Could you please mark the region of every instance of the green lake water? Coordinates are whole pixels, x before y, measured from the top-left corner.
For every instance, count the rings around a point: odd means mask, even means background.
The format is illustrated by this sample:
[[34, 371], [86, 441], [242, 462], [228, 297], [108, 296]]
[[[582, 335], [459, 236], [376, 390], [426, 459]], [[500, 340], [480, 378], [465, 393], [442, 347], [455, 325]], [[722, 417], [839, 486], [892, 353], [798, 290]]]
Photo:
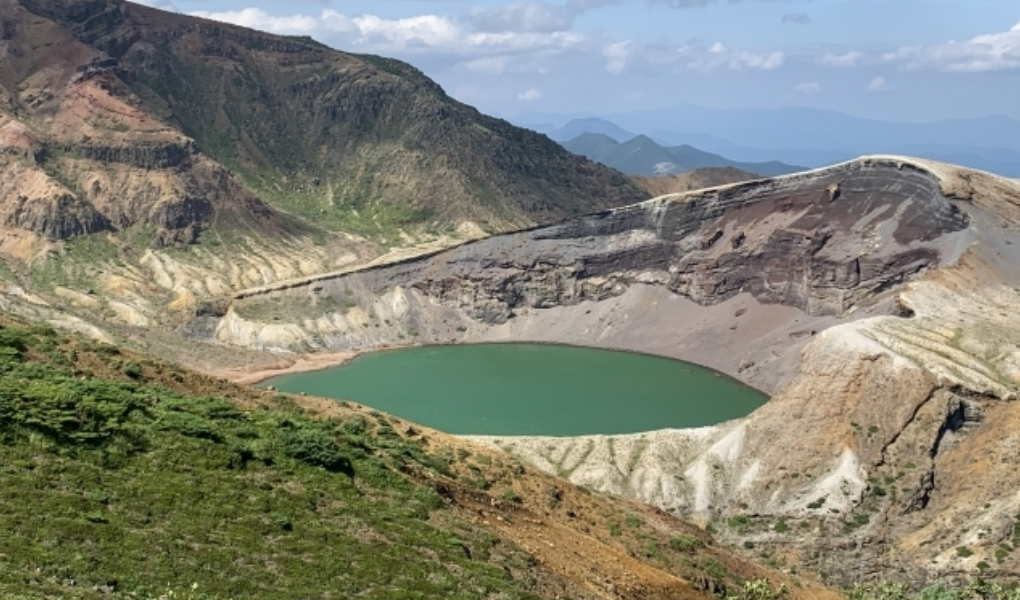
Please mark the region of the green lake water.
[[452, 434], [564, 436], [629, 433], [666, 428], [685, 428], [711, 425], [747, 415], [768, 400], [766, 395], [713, 371], [687, 363], [652, 356], [579, 347], [533, 344], [483, 344], [410, 348], [366, 354], [341, 367], [315, 372], [283, 376], [264, 383], [285, 391], [353, 401]]

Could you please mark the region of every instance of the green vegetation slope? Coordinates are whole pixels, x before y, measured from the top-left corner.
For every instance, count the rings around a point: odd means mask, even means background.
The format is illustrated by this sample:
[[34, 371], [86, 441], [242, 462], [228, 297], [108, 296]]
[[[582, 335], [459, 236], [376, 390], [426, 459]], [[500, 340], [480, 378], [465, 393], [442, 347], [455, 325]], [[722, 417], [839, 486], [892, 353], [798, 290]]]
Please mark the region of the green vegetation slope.
[[820, 590], [748, 564], [715, 545], [705, 533], [649, 508], [588, 492], [524, 468], [515, 460], [362, 408], [231, 386], [101, 344], [59, 335], [49, 328], [5, 323], [0, 326], [0, 531], [0, 596], [7, 598], [155, 598], [169, 590], [195, 598], [654, 598], [706, 599], [724, 589], [744, 598], [745, 581], [777, 591], [785, 583], [795, 598], [819, 598]]

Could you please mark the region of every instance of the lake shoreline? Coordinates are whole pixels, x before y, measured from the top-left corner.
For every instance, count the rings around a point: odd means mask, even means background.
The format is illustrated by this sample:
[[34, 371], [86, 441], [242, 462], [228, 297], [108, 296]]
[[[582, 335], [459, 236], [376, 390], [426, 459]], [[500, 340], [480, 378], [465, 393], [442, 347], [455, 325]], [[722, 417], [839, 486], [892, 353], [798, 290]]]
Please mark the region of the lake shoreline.
[[221, 369], [207, 372], [207, 374], [241, 385], [257, 385], [280, 376], [315, 372], [345, 365], [359, 357], [389, 351], [416, 348], [501, 345], [526, 345], [557, 346], [609, 351], [664, 359], [680, 363], [689, 364], [713, 372], [715, 376], [737, 381], [745, 386], [771, 397], [768, 392], [746, 382], [742, 378], [710, 366], [664, 354], [622, 347], [604, 346], [595, 346], [565, 342], [533, 340], [515, 340], [511, 341], [491, 340], [429, 344], [401, 344], [355, 350], [318, 353], [314, 352], [286, 355], [288, 361], [279, 366], [251, 366], [229, 369]]
[[[269, 383], [279, 391], [355, 402], [407, 420], [459, 435], [540, 435], [566, 436], [633, 433], [666, 427], [684, 428], [708, 426], [745, 415], [768, 401], [768, 395], [714, 369], [656, 354], [553, 343], [515, 342], [493, 342], [474, 344], [436, 344], [381, 348], [377, 351], [341, 353], [332, 361], [321, 361], [244, 374], [246, 381], [295, 374]], [[527, 415], [544, 414], [542, 426], [535, 428]], [[357, 365], [334, 370], [330, 367], [361, 357]], [[605, 424], [606, 415], [621, 410], [620, 406], [631, 406]], [[645, 407], [631, 415], [634, 406]]]
[[293, 355], [287, 363], [277, 366], [253, 366], [212, 371], [210, 375], [222, 378], [239, 385], [258, 385], [279, 376], [319, 371], [341, 366], [358, 357], [363, 352], [353, 351], [326, 353], [309, 353]]

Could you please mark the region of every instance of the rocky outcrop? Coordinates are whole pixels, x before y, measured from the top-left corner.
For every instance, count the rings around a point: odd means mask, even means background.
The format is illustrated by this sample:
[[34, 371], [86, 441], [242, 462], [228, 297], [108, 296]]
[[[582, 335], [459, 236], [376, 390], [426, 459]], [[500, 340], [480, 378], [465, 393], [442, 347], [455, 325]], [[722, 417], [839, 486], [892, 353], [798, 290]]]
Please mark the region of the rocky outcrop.
[[100, 232], [108, 229], [109, 225], [105, 218], [86, 202], [81, 201], [72, 195], [65, 193], [54, 197], [30, 199], [24, 196], [18, 196], [5, 211], [3, 225], [27, 230], [51, 239], [66, 239], [74, 236]]
[[103, 145], [90, 143], [64, 146], [63, 150], [81, 158], [102, 163], [119, 163], [146, 170], [167, 169], [178, 167], [197, 151], [191, 139], [182, 141], [112, 145]]

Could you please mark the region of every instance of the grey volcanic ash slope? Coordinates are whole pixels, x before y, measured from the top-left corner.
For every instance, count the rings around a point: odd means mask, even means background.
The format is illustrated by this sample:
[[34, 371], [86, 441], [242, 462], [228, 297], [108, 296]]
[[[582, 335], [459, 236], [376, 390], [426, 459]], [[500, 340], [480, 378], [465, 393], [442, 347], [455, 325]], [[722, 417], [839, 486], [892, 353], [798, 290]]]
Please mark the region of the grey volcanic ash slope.
[[673, 196], [533, 230], [490, 238], [420, 259], [241, 293], [222, 317], [195, 320], [189, 331], [227, 343], [259, 348], [366, 349], [411, 342], [542, 340], [634, 349], [706, 363], [774, 393], [773, 400], [747, 418], [710, 428], [607, 437], [543, 439], [483, 439], [579, 483], [641, 499], [681, 515], [718, 523], [721, 533], [849, 581], [861, 574], [916, 577], [1016, 573], [1020, 553], [1012, 553], [1013, 516], [1020, 511], [1020, 471], [1016, 467], [1020, 372], [1020, 183], [934, 163], [894, 157], [874, 157], [808, 173]]

